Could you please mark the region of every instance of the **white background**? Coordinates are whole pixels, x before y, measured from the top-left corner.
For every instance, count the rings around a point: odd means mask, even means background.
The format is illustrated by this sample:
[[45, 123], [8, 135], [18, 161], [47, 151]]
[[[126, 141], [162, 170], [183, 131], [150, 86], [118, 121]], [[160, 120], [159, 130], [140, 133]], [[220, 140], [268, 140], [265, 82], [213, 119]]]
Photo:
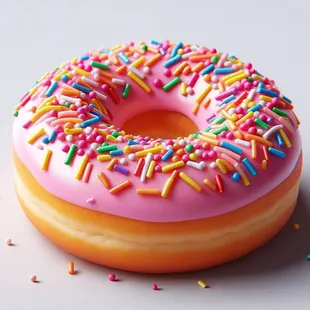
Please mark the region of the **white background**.
[[[0, 309], [119, 309], [225, 309], [233, 310], [306, 309], [310, 309], [310, 263], [305, 258], [310, 249], [310, 237], [309, 212], [310, 190], [307, 191], [310, 175], [309, 158], [310, 144], [308, 140], [310, 131], [309, 112], [310, 100], [309, 91], [310, 69], [309, 63], [310, 47], [310, 0], [262, 0], [258, 1], [224, 0], [177, 0], [173, 1], [151, 0], [122, 0], [112, 1], [77, 0], [73, 1], [1, 0], [0, 6], [0, 216]], [[42, 74], [74, 56], [80, 56], [83, 52], [103, 46], [108, 47], [131, 40], [137, 41], [150, 39], [179, 41], [202, 44], [235, 54], [245, 61], [251, 61], [260, 72], [276, 80], [287, 96], [293, 100], [302, 121], [303, 146], [305, 157], [301, 191], [297, 210], [284, 230], [267, 245], [254, 253], [233, 263], [207, 271], [174, 276], [159, 276], [139, 275], [118, 271], [114, 271], [122, 281], [114, 283], [107, 281], [107, 275], [112, 271], [79, 260], [60, 251], [43, 238], [30, 224], [21, 211], [14, 195], [11, 170], [11, 145], [12, 111], [18, 100]], [[74, 276], [68, 276], [67, 264], [73, 258], [79, 273]], [[196, 284], [200, 278], [212, 287], [204, 290]], [[17, 245], [9, 248], [3, 241], [9, 236]], [[41, 283], [34, 284], [28, 280], [32, 274], [37, 275]], [[302, 227], [297, 233], [291, 228], [295, 221]], [[164, 289], [154, 292], [151, 287], [154, 282]]]

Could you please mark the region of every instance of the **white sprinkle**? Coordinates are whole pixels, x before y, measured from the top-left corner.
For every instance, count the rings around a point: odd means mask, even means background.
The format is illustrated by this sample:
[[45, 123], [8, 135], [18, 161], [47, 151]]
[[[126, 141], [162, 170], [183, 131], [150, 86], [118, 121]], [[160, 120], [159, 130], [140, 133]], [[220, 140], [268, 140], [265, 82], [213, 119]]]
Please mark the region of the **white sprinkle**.
[[125, 83], [125, 81], [121, 79], [116, 78], [112, 78], [112, 83], [116, 84], [117, 85], [124, 85]]
[[258, 129], [257, 130], [257, 134], [261, 136], [262, 135], [264, 134], [264, 130], [260, 128]]
[[235, 139], [235, 143], [236, 143], [243, 146], [248, 147], [250, 147], [251, 146], [250, 142], [243, 140], [239, 139]]
[[261, 114], [260, 113], [259, 111], [255, 111], [253, 115], [256, 117], [257, 117]]
[[142, 171], [141, 175], [141, 179], [140, 179], [142, 183], [144, 183], [146, 179], [146, 175], [150, 164], [153, 157], [153, 154], [152, 153], [148, 153], [146, 157], [145, 156], [145, 161]]
[[248, 94], [247, 99], [250, 99], [252, 101], [256, 93], [256, 88], [253, 88], [253, 90], [252, 88]]
[[223, 67], [224, 64], [228, 56], [228, 54], [224, 53], [223, 53], [220, 58], [217, 64], [217, 66], [218, 68]]
[[204, 166], [205, 165], [201, 165], [201, 163], [199, 163], [192, 161], [188, 161], [187, 164], [187, 166], [194, 168], [198, 170], [203, 170]]
[[82, 105], [81, 101], [80, 100], [75, 103], [75, 104], [77, 108], [81, 107]]
[[103, 62], [107, 65], [110, 65], [110, 60], [105, 60], [105, 62]]
[[143, 69], [143, 72], [148, 75], [149, 74], [151, 73], [151, 69], [147, 66], [146, 65]]
[[135, 74], [141, 79], [144, 79], [144, 74], [142, 72], [135, 68], [131, 66], [129, 66], [128, 69]]
[[224, 67], [231, 67], [232, 64], [231, 61], [227, 61], [224, 63]]
[[196, 51], [193, 51], [182, 55], [182, 59], [187, 59], [192, 56], [196, 55]]
[[192, 95], [194, 94], [194, 92], [193, 88], [189, 87], [188, 86], [186, 90], [187, 94]]
[[262, 105], [263, 108], [266, 104], [266, 102], [262, 100], [262, 101], [257, 102]]
[[136, 159], [136, 155], [134, 153], [130, 153], [128, 156], [128, 159], [131, 161], [135, 161]]
[[98, 144], [97, 143], [93, 143], [90, 145], [91, 149], [96, 150], [98, 148]]
[[100, 75], [96, 73], [95, 75], [94, 73], [94, 78], [96, 81], [100, 81]]
[[172, 150], [173, 149], [173, 145], [169, 145], [165, 148], [168, 150]]
[[84, 130], [85, 133], [87, 134], [91, 134], [93, 130], [92, 127], [86, 127]]
[[218, 82], [218, 77], [214, 75], [213, 77], [212, 75], [211, 81], [215, 83]]
[[5, 243], [8, 245], [12, 245], [12, 239], [8, 238], [6, 240], [5, 238]]
[[198, 149], [197, 150], [196, 148], [195, 153], [197, 156], [201, 156], [202, 154], [202, 150]]
[[283, 127], [283, 125], [277, 125], [271, 128], [263, 134], [263, 138], [266, 139], [267, 139], [274, 133], [280, 129], [284, 128]]
[[235, 114], [235, 108], [231, 108], [228, 110], [228, 114], [231, 115]]
[[46, 118], [45, 121], [46, 124], [49, 124], [55, 120], [57, 120], [57, 117], [48, 117], [50, 118]]
[[90, 85], [95, 87], [99, 87], [100, 85], [100, 84], [96, 82], [91, 79], [88, 78], [84, 76], [80, 77], [82, 78], [82, 80], [86, 82]]
[[59, 104], [63, 106], [66, 102], [66, 100], [62, 99], [61, 100], [61, 96], [59, 100], [58, 99]]
[[81, 99], [86, 100], [87, 99], [87, 95], [85, 93], [81, 92], [80, 91], [80, 95]]
[[122, 158], [119, 160], [120, 164], [125, 165], [127, 164], [127, 159], [126, 158]]
[[206, 167], [206, 162], [205, 161], [201, 161], [199, 164], [204, 167]]
[[108, 99], [106, 98], [108, 97], [99, 92], [95, 90], [95, 92], [99, 98], [99, 99], [104, 100]]
[[71, 142], [73, 141], [73, 135], [66, 135], [66, 141]]
[[182, 139], [180, 139], [178, 143], [179, 143], [180, 146], [185, 146], [187, 144], [186, 140]]
[[116, 141], [123, 142], [123, 137], [122, 136], [118, 136], [116, 139], [118, 140]]
[[80, 128], [82, 126], [78, 123], [77, 123], [73, 126], [76, 128]]
[[140, 56], [140, 54], [136, 52], [135, 52], [133, 56], [135, 58], [139, 58]]
[[60, 98], [66, 102], [74, 103], [78, 103], [76, 102], [80, 101], [80, 98], [75, 98], [67, 96], [62, 95]]
[[247, 105], [244, 101], [243, 103], [242, 101], [241, 106], [243, 109], [247, 109]]
[[211, 167], [209, 168], [215, 169], [217, 165], [216, 164], [215, 162], [211, 162], [209, 166]]

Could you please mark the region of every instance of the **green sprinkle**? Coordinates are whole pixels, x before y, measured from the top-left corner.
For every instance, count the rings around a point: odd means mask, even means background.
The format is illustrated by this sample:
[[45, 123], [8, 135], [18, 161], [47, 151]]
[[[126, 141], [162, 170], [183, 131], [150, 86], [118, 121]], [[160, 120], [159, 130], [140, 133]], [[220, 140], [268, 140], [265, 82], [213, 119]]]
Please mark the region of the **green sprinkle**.
[[127, 98], [131, 88], [131, 85], [130, 84], [126, 84], [123, 91], [122, 96], [123, 98]]
[[142, 50], [147, 51], [148, 47], [147, 45], [143, 45], [141, 48]]
[[57, 72], [59, 69], [59, 67], [56, 67], [54, 70]]
[[104, 146], [97, 148], [97, 151], [100, 153], [109, 152], [115, 150], [117, 150], [117, 146], [115, 145], [107, 145], [109, 146]]
[[174, 78], [172, 81], [171, 81], [165, 85], [164, 84], [163, 89], [166, 93], [168, 91], [178, 84], [181, 80], [179, 77]]
[[77, 149], [78, 147], [74, 144], [72, 144], [69, 150], [66, 158], [64, 163], [67, 165], [70, 165]]
[[211, 63], [216, 64], [219, 60], [220, 59], [216, 56], [213, 56], [211, 59]]
[[212, 129], [209, 127], [208, 127], [204, 130], [204, 132], [208, 132]]
[[227, 119], [225, 117], [221, 117], [215, 121], [215, 124], [221, 124]]
[[65, 107], [69, 108], [71, 104], [69, 103], [71, 102], [66, 102], [65, 105]]
[[277, 114], [281, 116], [285, 116], [286, 118], [287, 114], [287, 113], [282, 110], [278, 109], [279, 108], [274, 107], [272, 110]]
[[108, 146], [110, 144], [108, 142], [104, 142], [103, 141], [102, 146]]
[[269, 129], [267, 128], [269, 127], [267, 123], [263, 122], [261, 119], [257, 118], [256, 117], [255, 122], [256, 124], [265, 129]]
[[92, 61], [91, 64], [91, 66], [105, 70], [108, 70], [109, 68], [109, 66], [108, 65], [97, 62]]
[[116, 131], [115, 130], [112, 134], [113, 137], [117, 138], [119, 135], [120, 134]]
[[196, 139], [197, 138], [199, 134], [197, 133], [193, 133], [195, 134], [191, 134], [192, 137]]
[[195, 147], [191, 144], [187, 144], [185, 148], [185, 150], [189, 153], [193, 152], [194, 148]]
[[228, 131], [228, 128], [225, 124], [224, 126], [212, 132], [213, 134], [217, 135], [224, 131]]
[[251, 82], [253, 81], [253, 78], [250, 76], [248, 76], [247, 79], [250, 83]]
[[16, 110], [13, 112], [13, 116], [18, 117], [19, 112]]

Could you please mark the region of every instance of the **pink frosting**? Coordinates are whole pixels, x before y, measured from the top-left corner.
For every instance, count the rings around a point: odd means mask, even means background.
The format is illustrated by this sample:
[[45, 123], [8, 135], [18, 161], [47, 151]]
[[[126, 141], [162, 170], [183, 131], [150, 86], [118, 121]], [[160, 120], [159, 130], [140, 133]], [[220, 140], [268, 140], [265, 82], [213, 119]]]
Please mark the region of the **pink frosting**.
[[[294, 128], [294, 135], [287, 133], [292, 144], [292, 148], [278, 147], [273, 139], [273, 147], [280, 149], [286, 153], [286, 157], [282, 159], [269, 153], [268, 168], [263, 171], [260, 167], [260, 163], [264, 158], [262, 149], [258, 150], [257, 159], [251, 160], [251, 149], [234, 143], [234, 140], [219, 138], [220, 141], [226, 141], [243, 149], [242, 158], [248, 158], [257, 171], [257, 176], [251, 176], [240, 161], [240, 164], [250, 180], [250, 185], [246, 187], [240, 182], [231, 181], [231, 173], [222, 176], [224, 187], [224, 193], [209, 190], [202, 181], [207, 177], [213, 181], [216, 174], [221, 174], [218, 169], [214, 169], [210, 167], [211, 160], [206, 161], [206, 167], [201, 171], [186, 165], [180, 169], [202, 186], [203, 190], [199, 193], [182, 180], [178, 178], [168, 197], [140, 195], [136, 193], [136, 188], [155, 188], [162, 189], [170, 173], [157, 172], [143, 184], [133, 173], [138, 161], [127, 160], [126, 168], [130, 170], [130, 175], [126, 176], [115, 171], [107, 171], [108, 162], [99, 162], [95, 159], [91, 161], [94, 166], [89, 182], [78, 181], [75, 176], [83, 158], [77, 155], [70, 166], [63, 164], [67, 154], [61, 150], [63, 143], [57, 139], [54, 143], [50, 143], [46, 146], [53, 152], [49, 166], [48, 171], [42, 171], [41, 166], [45, 152], [37, 147], [39, 141], [32, 145], [27, 142], [40, 127], [45, 127], [47, 132], [51, 131], [50, 127], [42, 120], [37, 121], [27, 129], [22, 128], [33, 114], [28, 108], [40, 105], [42, 101], [36, 95], [20, 112], [14, 123], [13, 138], [14, 147], [17, 154], [40, 184], [48, 191], [57, 197], [82, 207], [110, 214], [143, 221], [156, 222], [171, 222], [207, 218], [227, 213], [242, 207], [267, 193], [289, 176], [296, 164], [301, 152], [301, 141], [298, 129]], [[169, 110], [179, 112], [191, 118], [197, 125], [200, 130], [204, 130], [208, 125], [206, 121], [207, 116], [217, 111], [219, 101], [214, 98], [219, 95], [219, 90], [212, 90], [208, 95], [211, 99], [211, 103], [205, 111], [201, 106], [201, 111], [195, 116], [192, 112], [196, 97], [206, 88], [206, 83], [201, 77], [197, 81], [194, 88], [195, 95], [182, 96], [180, 92], [180, 87], [176, 87], [167, 93], [155, 87], [152, 82], [157, 77], [165, 84], [174, 77], [166, 77], [163, 68], [163, 63], [168, 60], [163, 58], [156, 65], [151, 68], [151, 72], [144, 80], [152, 89], [152, 93], [148, 94], [138, 86], [126, 75], [116, 76], [132, 86], [129, 97], [117, 105], [110, 100], [104, 101], [104, 105], [110, 110], [114, 117], [112, 121], [116, 128], [121, 127], [124, 122], [134, 116], [141, 113], [154, 110]], [[132, 184], [131, 188], [124, 190], [116, 195], [111, 195], [97, 178], [98, 172], [105, 172], [113, 187], [129, 178]], [[117, 144], [119, 150], [128, 144], [123, 142]], [[155, 54], [145, 53], [146, 60], [152, 58]], [[60, 86], [53, 95], [60, 96]], [[295, 117], [290, 110], [285, 110], [291, 117]], [[115, 68], [110, 66], [111, 73], [115, 73]], [[259, 102], [258, 93], [253, 101]], [[171, 163], [161, 163], [162, 167]], [[181, 63], [172, 66], [173, 70]]]

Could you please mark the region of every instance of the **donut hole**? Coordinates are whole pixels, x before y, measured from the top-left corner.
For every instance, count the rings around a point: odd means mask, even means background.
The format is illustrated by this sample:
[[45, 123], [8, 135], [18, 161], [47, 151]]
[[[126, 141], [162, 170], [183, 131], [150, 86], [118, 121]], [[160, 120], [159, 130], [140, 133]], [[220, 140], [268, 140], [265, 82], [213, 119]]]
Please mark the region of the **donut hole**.
[[175, 139], [178, 137], [187, 137], [188, 135], [199, 131], [197, 125], [189, 118], [185, 115], [178, 112], [170, 111], [156, 110], [158, 111], [150, 111], [139, 114], [127, 120], [121, 127], [128, 133], [135, 135], [139, 135], [144, 137], [148, 136], [155, 139], [159, 138], [166, 139]]

